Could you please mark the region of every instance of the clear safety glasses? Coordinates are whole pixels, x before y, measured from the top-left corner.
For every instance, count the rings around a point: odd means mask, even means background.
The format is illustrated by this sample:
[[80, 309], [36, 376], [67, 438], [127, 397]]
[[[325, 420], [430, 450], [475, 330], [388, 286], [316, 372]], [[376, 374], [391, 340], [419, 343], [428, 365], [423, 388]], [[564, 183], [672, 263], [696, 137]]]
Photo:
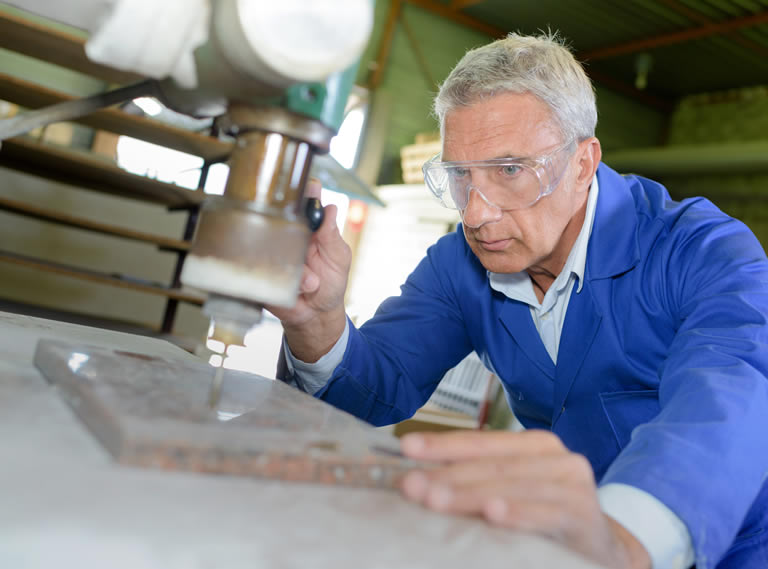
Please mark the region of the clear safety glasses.
[[440, 153], [424, 164], [423, 168], [424, 178], [429, 189], [445, 207], [462, 211], [467, 207], [472, 189], [480, 193], [486, 202], [502, 210], [516, 210], [531, 207], [543, 197], [551, 193], [559, 183], [566, 170], [568, 152], [576, 141], [572, 140], [545, 155], [532, 158], [502, 158], [478, 161], [466, 161], [442, 162]]

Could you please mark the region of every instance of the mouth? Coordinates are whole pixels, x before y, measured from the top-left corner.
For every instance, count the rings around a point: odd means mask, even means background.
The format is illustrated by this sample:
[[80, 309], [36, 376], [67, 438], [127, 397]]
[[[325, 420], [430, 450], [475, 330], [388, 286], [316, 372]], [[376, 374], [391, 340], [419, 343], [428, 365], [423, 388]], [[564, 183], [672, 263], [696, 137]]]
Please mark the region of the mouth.
[[476, 239], [479, 246], [483, 249], [489, 251], [498, 251], [503, 250], [511, 243], [512, 239], [488, 240]]

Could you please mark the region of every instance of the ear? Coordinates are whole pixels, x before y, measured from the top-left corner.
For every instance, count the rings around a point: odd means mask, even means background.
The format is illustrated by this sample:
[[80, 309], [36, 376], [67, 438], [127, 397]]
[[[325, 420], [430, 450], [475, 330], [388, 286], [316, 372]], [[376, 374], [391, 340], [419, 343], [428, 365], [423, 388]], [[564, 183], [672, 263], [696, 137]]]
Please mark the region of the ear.
[[576, 169], [577, 173], [576, 184], [577, 191], [587, 191], [591, 184], [602, 157], [602, 152], [599, 140], [595, 136], [580, 142], [576, 154], [577, 160]]

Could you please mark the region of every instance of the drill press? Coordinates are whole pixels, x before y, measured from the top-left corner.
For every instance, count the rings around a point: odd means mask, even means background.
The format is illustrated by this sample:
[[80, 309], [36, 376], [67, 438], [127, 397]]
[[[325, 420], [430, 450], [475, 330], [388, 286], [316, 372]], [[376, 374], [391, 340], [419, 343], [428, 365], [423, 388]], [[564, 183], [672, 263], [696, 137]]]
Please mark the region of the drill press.
[[[211, 28], [212, 40], [194, 52], [199, 86], [192, 94], [171, 80], [161, 84], [167, 105], [199, 116], [224, 103], [227, 110], [218, 125], [237, 140], [229, 161], [230, 171], [223, 197], [210, 197], [203, 207], [192, 247], [180, 276], [183, 284], [209, 293], [203, 311], [211, 320], [209, 337], [223, 344], [225, 352], [229, 344], [243, 345], [245, 334], [261, 320], [263, 304], [289, 307], [296, 301], [311, 231], [307, 220], [307, 201], [303, 195], [314, 154], [328, 153], [331, 140], [343, 120], [344, 106], [354, 79], [355, 66], [349, 64], [359, 56], [372, 26], [371, 1], [337, 2], [335, 8], [344, 10], [344, 21], [335, 18], [333, 2], [301, 14], [304, 33], [278, 39], [287, 48], [282, 52], [248, 26], [254, 15], [251, 3], [223, 0], [214, 4]], [[220, 398], [224, 353], [212, 383], [208, 405], [215, 408]], [[352, 34], [319, 59], [316, 51], [330, 40], [348, 34]], [[313, 42], [306, 42], [310, 28], [315, 37]], [[291, 38], [302, 42], [300, 50]], [[350, 8], [354, 18], [349, 29]], [[306, 58], [316, 61], [307, 66]]]
[[[210, 293], [203, 310], [212, 320], [212, 338], [227, 344], [242, 344], [245, 333], [261, 319], [261, 305], [292, 306], [296, 299], [311, 231], [307, 219], [304, 192], [313, 156], [325, 153], [343, 118], [345, 104], [353, 83], [355, 65], [372, 27], [372, 3], [367, 0], [324, 2], [298, 2], [290, 11], [269, 7], [281, 19], [268, 22], [252, 2], [232, 0], [213, 1], [209, 41], [194, 52], [198, 87], [190, 92], [171, 79], [160, 84], [163, 100], [173, 108], [195, 115], [223, 113], [218, 126], [237, 140], [229, 160], [230, 172], [223, 197], [211, 196], [203, 207], [191, 251], [187, 257], [181, 277], [183, 284]], [[283, 27], [284, 33], [278, 36], [273, 26]], [[286, 26], [282, 18], [293, 17]]]
[[211, 196], [204, 203], [192, 246], [181, 275], [182, 284], [209, 294], [203, 312], [212, 320], [211, 337], [225, 344], [242, 344], [245, 333], [261, 319], [262, 305], [291, 306], [296, 302], [310, 233], [304, 191], [314, 155], [326, 153], [343, 117], [345, 104], [353, 83], [356, 63], [366, 44], [373, 24], [373, 0], [166, 0], [159, 4], [153, 0], [71, 0], [64, 11], [54, 3], [42, 3], [37, 0], [15, 0], [10, 4], [92, 32], [85, 48], [89, 58], [102, 64], [147, 76], [155, 80], [115, 92], [113, 98], [93, 97], [57, 110], [31, 113], [24, 124], [6, 126], [7, 137], [29, 129], [36, 119], [42, 123], [75, 118], [123, 98], [153, 94], [174, 110], [197, 117], [216, 117], [221, 130], [235, 138], [235, 147], [229, 159], [230, 173], [223, 196]]

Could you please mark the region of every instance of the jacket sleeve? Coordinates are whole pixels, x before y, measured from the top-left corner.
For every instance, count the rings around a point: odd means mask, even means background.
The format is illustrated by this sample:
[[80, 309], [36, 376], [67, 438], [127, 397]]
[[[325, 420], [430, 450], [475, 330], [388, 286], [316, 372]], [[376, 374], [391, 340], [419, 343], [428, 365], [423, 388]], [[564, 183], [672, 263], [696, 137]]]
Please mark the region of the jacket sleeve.
[[349, 341], [342, 361], [324, 388], [317, 392], [316, 396], [375, 425], [391, 424], [408, 418], [428, 399], [445, 373], [465, 357], [472, 349], [458, 299], [458, 282], [461, 278], [462, 268], [467, 261], [461, 233], [454, 233], [444, 237], [428, 250], [427, 254], [401, 288], [401, 295], [384, 301], [373, 317], [360, 328], [350, 327]]
[[670, 229], [664, 243], [651, 252], [642, 280], [678, 326], [667, 356], [658, 370], [661, 413], [652, 421], [635, 428], [629, 443], [608, 470], [601, 483], [623, 483], [645, 490], [660, 499], [684, 521], [690, 532], [699, 569], [712, 568], [731, 546], [768, 474], [768, 264], [761, 246], [744, 224], [724, 216], [703, 201], [689, 207]]

